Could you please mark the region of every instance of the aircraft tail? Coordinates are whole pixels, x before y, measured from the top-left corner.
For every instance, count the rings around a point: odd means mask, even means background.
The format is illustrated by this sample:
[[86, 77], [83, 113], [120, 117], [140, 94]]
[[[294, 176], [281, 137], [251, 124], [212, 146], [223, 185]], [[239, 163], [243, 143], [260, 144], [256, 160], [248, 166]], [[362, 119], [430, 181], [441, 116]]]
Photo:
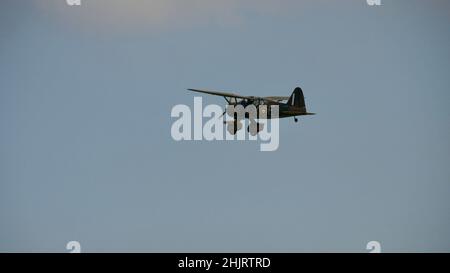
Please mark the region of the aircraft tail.
[[304, 97], [302, 90], [300, 87], [296, 87], [290, 97], [287, 103], [288, 105], [303, 109], [306, 114], [306, 109]]

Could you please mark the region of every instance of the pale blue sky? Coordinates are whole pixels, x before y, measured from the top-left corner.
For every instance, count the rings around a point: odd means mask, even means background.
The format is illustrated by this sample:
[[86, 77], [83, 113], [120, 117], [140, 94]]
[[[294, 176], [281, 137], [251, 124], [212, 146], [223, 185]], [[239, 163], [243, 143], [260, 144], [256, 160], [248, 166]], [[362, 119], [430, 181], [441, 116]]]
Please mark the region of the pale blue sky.
[[[449, 168], [450, 110], [450, 1], [382, 0], [382, 7], [368, 7], [364, 0], [322, 1], [134, 1], [82, 0], [82, 7], [68, 7], [64, 1], [21, 1], [5, 0], [0, 6], [0, 251], [65, 251], [65, 244], [72, 240], [80, 240], [83, 251], [290, 251], [347, 251], [364, 252], [367, 241], [379, 240], [384, 251], [450, 251], [450, 172]], [[172, 106], [179, 103], [193, 105], [193, 96], [186, 88], [208, 88], [233, 91], [247, 95], [289, 95], [295, 86], [302, 86], [309, 110], [319, 115], [301, 118], [299, 124], [288, 118], [280, 122], [280, 148], [275, 152], [263, 153], [256, 142], [174, 142], [170, 135]], [[223, 99], [204, 96], [204, 103], [224, 103]]]

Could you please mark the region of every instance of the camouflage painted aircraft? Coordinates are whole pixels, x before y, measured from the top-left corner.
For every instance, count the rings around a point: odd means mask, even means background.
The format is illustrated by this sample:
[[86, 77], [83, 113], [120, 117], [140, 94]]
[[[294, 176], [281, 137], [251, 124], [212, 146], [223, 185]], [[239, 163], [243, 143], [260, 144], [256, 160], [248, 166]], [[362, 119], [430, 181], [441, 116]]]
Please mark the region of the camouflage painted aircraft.
[[[223, 92], [200, 89], [187, 89], [190, 91], [202, 93], [224, 97], [224, 98], [230, 106], [235, 106], [242, 105], [244, 108], [250, 105], [254, 105], [256, 107], [258, 118], [260, 118], [261, 111], [267, 111], [265, 116], [268, 120], [272, 118], [270, 106], [274, 105], [278, 105], [279, 109], [279, 118], [294, 117], [294, 122], [298, 121], [297, 116], [309, 115], [313, 115], [316, 113], [309, 113], [306, 109], [304, 97], [301, 87], [296, 87], [290, 97], [274, 96], [265, 97], [245, 96], [227, 92]], [[232, 117], [234, 113], [234, 121], [227, 122], [227, 129], [232, 135], [242, 128], [242, 124], [239, 120], [238, 115], [234, 112], [228, 114]], [[247, 129], [253, 136], [263, 129], [263, 124], [258, 123], [247, 113], [245, 113], [244, 118], [250, 119], [250, 124]], [[221, 116], [228, 112], [226, 111]]]

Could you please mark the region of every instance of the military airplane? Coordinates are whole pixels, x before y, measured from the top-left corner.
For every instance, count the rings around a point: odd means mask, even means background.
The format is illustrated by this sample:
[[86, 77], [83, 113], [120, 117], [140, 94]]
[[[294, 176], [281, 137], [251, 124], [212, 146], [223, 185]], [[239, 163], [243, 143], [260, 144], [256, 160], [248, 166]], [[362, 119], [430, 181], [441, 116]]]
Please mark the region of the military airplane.
[[[294, 117], [294, 121], [298, 122], [297, 116], [311, 115], [315, 115], [315, 113], [311, 113], [306, 110], [306, 107], [303, 93], [301, 87], [296, 87], [290, 97], [276, 96], [261, 97], [251, 96], [244, 96], [228, 92], [215, 91], [202, 89], [187, 89], [190, 91], [213, 95], [222, 96], [227, 101], [228, 105], [233, 106], [242, 105], [244, 108], [250, 105], [255, 105], [258, 115], [257, 117], [260, 118], [259, 113], [264, 112], [263, 118], [269, 119], [273, 118], [269, 107], [273, 105], [278, 105], [279, 109], [278, 118]], [[255, 135], [263, 129], [263, 124], [258, 123], [246, 113], [243, 117], [249, 119], [250, 123], [247, 129], [252, 135]], [[242, 124], [239, 120], [238, 115], [234, 114], [234, 121], [225, 122], [228, 124], [227, 129], [233, 135], [242, 128]], [[232, 117], [234, 113], [227, 113]], [[228, 112], [226, 111], [221, 116]]]

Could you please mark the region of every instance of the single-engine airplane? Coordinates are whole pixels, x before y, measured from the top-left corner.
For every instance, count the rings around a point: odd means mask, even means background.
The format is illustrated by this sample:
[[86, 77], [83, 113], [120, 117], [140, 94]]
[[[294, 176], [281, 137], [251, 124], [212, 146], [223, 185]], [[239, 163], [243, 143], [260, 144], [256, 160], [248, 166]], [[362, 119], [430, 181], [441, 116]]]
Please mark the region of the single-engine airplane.
[[[200, 89], [187, 89], [190, 91], [208, 94], [212, 95], [221, 96], [227, 101], [228, 105], [235, 106], [242, 105], [244, 108], [250, 105], [254, 105], [256, 108], [259, 119], [261, 111], [267, 111], [266, 115], [262, 117], [268, 119], [273, 118], [269, 107], [273, 105], [278, 105], [279, 109], [279, 113], [278, 118], [293, 117], [295, 122], [298, 122], [297, 116], [310, 115], [315, 115], [315, 113], [311, 113], [306, 110], [306, 107], [303, 93], [301, 87], [296, 87], [290, 97], [276, 96], [262, 97], [248, 96], [244, 96], [228, 92], [223, 92]], [[250, 120], [250, 124], [247, 129], [253, 136], [263, 129], [263, 124], [258, 123], [247, 113], [242, 117]], [[239, 120], [238, 115], [234, 112], [234, 121], [227, 122], [227, 130], [233, 135], [242, 128], [242, 124]], [[232, 116], [233, 112], [228, 114]], [[228, 112], [226, 111], [221, 116]]]

